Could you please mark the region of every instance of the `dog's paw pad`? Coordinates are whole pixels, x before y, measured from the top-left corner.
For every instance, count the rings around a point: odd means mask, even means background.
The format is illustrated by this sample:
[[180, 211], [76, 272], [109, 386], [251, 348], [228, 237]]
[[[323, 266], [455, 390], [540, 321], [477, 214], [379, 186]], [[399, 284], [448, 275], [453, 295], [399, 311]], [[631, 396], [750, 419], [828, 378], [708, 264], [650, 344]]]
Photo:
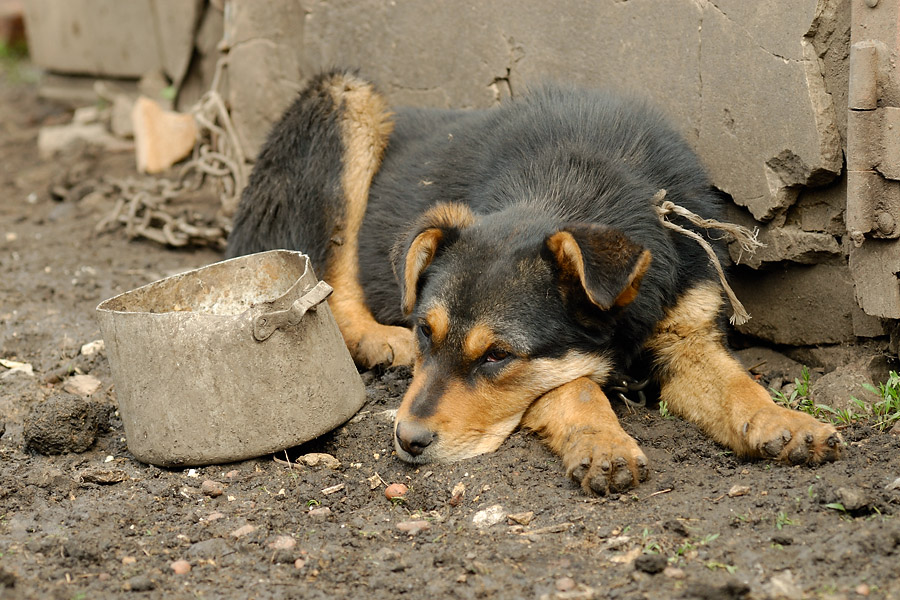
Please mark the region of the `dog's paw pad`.
[[635, 442], [630, 438], [617, 441], [604, 440], [598, 436], [590, 436], [591, 441], [578, 444], [580, 451], [568, 454], [581, 457], [571, 461], [568, 474], [573, 480], [579, 483], [586, 493], [604, 495], [610, 492], [623, 492], [647, 480], [649, 476], [648, 461]]
[[413, 364], [415, 356], [415, 347], [414, 338], [411, 330], [401, 327], [379, 325], [361, 336], [355, 346], [353, 353], [354, 361], [366, 368], [371, 368], [379, 365], [390, 366], [408, 366]]
[[743, 428], [751, 454], [759, 457], [779, 460], [793, 465], [806, 464], [814, 465], [836, 460], [840, 455], [843, 445], [843, 440], [833, 426], [819, 421], [807, 414], [780, 407], [774, 407], [756, 414]]

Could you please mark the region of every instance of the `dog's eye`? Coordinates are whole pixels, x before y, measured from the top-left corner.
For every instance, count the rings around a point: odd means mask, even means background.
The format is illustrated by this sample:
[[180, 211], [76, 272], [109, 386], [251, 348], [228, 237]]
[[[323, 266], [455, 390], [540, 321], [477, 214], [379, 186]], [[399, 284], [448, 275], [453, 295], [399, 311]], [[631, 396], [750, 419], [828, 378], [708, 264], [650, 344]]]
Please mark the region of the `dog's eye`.
[[483, 358], [484, 362], [489, 363], [497, 363], [506, 360], [512, 356], [510, 352], [498, 348], [494, 348], [485, 353]]
[[418, 327], [419, 334], [426, 340], [430, 341], [432, 334], [432, 330], [430, 326], [426, 323], [420, 323]]

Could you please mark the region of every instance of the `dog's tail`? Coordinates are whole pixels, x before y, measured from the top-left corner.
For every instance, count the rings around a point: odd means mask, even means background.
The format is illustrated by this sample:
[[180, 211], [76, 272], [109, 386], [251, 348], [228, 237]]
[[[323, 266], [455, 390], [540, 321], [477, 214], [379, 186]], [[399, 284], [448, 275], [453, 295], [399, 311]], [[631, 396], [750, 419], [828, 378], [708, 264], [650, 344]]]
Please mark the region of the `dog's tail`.
[[309, 255], [315, 269], [320, 275], [330, 270], [342, 271], [356, 261], [356, 239], [365, 211], [371, 181], [380, 164], [393, 124], [385, 99], [372, 85], [352, 71], [338, 69], [322, 73], [309, 80], [272, 130], [261, 150], [235, 216], [226, 254], [231, 257], [272, 249], [300, 250]]

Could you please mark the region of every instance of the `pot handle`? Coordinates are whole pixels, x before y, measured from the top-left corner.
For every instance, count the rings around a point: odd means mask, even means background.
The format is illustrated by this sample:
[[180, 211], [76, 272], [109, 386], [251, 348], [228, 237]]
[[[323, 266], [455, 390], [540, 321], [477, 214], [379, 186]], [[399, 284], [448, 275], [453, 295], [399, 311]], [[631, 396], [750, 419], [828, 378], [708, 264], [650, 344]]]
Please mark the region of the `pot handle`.
[[276, 330], [296, 325], [300, 322], [307, 311], [311, 310], [315, 311], [318, 305], [329, 297], [333, 291], [332, 287], [324, 281], [319, 281], [316, 285], [305, 291], [301, 297], [294, 301], [288, 309], [266, 313], [256, 316], [253, 321], [253, 338], [260, 342], [269, 338]]

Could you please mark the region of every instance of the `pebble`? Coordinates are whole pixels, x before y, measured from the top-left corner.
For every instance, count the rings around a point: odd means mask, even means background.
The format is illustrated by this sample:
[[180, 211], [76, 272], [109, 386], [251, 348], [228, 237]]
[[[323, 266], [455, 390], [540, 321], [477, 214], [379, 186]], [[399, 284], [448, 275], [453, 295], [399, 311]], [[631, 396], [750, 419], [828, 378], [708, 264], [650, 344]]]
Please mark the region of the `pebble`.
[[871, 587], [867, 584], [863, 583], [856, 586], [855, 590], [856, 594], [864, 597], [869, 596], [871, 592]]
[[848, 511], [852, 511], [859, 510], [868, 506], [869, 502], [865, 491], [857, 488], [847, 488], [841, 487], [836, 490], [836, 493], [843, 507]]
[[534, 517], [534, 511], [529, 511], [527, 512], [511, 514], [507, 515], [508, 523], [511, 524], [517, 524], [521, 525], [526, 526], [530, 524]]
[[735, 485], [730, 488], [727, 495], [730, 497], [735, 497], [747, 495], [750, 491], [750, 487], [743, 485]]
[[124, 586], [125, 590], [138, 592], [143, 591], [149, 591], [155, 589], [155, 583], [148, 577], [144, 575], [137, 575], [127, 580]]
[[573, 590], [576, 586], [576, 582], [570, 577], [563, 577], [556, 580], [555, 585], [556, 589], [560, 592], [567, 592]]
[[416, 535], [421, 532], [431, 529], [431, 525], [429, 522], [421, 520], [414, 520], [410, 521], [397, 522], [396, 526], [397, 529], [412, 536]]
[[295, 547], [296, 541], [293, 537], [286, 535], [282, 535], [275, 538], [268, 546], [273, 549], [280, 550], [289, 550]]
[[126, 566], [134, 564], [137, 562], [135, 557], [130, 556], [126, 556], [121, 559], [122, 564]]
[[887, 491], [891, 491], [900, 489], [900, 477], [896, 478], [892, 483], [888, 484], [885, 488]]
[[506, 519], [506, 513], [501, 505], [494, 505], [478, 512], [473, 517], [473, 524], [479, 528], [486, 528], [497, 524]]
[[328, 517], [333, 513], [329, 507], [318, 507], [309, 510], [308, 513], [309, 516], [315, 518], [326, 518]]
[[341, 465], [340, 461], [330, 454], [324, 453], [310, 453], [299, 457], [306, 466], [313, 467], [324, 466], [333, 469], [338, 469]]
[[218, 512], [213, 512], [208, 515], [204, 520], [208, 522], [214, 521], [225, 517], [224, 513]]
[[256, 531], [257, 527], [249, 524], [248, 524], [231, 532], [231, 537], [239, 538], [247, 535]]
[[680, 568], [672, 566], [667, 566], [663, 571], [663, 575], [666, 577], [677, 580], [683, 580], [686, 576], [684, 570]]
[[451, 492], [451, 498], [449, 502], [451, 506], [455, 507], [459, 505], [464, 498], [466, 490], [466, 485], [462, 482], [458, 482], [453, 488]]
[[89, 467], [80, 471], [77, 476], [78, 480], [84, 483], [92, 483], [102, 485], [111, 485], [128, 480], [128, 475], [125, 471], [118, 469], [108, 469], [100, 467]]
[[86, 356], [91, 356], [105, 350], [105, 345], [104, 340], [100, 339], [92, 342], [87, 343], [82, 346], [80, 350], [81, 355]]
[[794, 581], [792, 571], [786, 570], [777, 575], [773, 576], [765, 587], [771, 596], [780, 600], [801, 600], [803, 597], [803, 592], [800, 588]]
[[408, 487], [401, 483], [395, 483], [388, 485], [383, 494], [390, 500], [397, 498], [403, 498], [408, 492]]
[[170, 568], [175, 574], [180, 575], [186, 574], [190, 572], [192, 567], [190, 562], [183, 560], [177, 560], [169, 564]]
[[101, 381], [95, 377], [89, 375], [79, 374], [71, 377], [65, 381], [63, 388], [66, 392], [85, 397], [93, 395], [101, 386]]
[[219, 482], [212, 480], [206, 480], [201, 483], [200, 489], [202, 493], [208, 496], [213, 497], [217, 497], [223, 495], [224, 491], [224, 486]]
[[663, 572], [668, 565], [667, 557], [657, 554], [642, 554], [635, 559], [634, 564], [637, 570], [653, 575]]
[[299, 558], [294, 561], [294, 567], [299, 570], [300, 569], [304, 568], [307, 562], [303, 559]]

